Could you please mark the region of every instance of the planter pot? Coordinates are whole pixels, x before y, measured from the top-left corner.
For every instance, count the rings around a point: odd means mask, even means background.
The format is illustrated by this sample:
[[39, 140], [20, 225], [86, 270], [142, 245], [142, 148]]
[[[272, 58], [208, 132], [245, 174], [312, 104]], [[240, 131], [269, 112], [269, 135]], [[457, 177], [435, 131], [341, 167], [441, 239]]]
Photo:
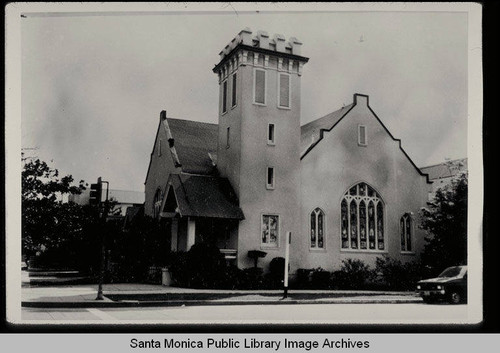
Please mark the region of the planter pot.
[[165, 286], [169, 286], [172, 284], [172, 280], [171, 275], [168, 268], [162, 268], [162, 285]]

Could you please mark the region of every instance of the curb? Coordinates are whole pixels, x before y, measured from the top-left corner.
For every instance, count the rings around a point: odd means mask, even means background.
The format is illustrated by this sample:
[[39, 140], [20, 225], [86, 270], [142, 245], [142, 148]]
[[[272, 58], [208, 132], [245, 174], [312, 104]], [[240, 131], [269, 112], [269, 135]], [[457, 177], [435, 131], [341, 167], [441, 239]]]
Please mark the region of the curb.
[[384, 299], [340, 300], [285, 300], [237, 301], [233, 300], [221, 301], [189, 300], [153, 301], [120, 301], [114, 302], [112, 301], [78, 302], [22, 302], [21, 307], [40, 308], [113, 308], [160, 307], [204, 306], [247, 305], [277, 305], [300, 304], [400, 304], [423, 303], [422, 299]]

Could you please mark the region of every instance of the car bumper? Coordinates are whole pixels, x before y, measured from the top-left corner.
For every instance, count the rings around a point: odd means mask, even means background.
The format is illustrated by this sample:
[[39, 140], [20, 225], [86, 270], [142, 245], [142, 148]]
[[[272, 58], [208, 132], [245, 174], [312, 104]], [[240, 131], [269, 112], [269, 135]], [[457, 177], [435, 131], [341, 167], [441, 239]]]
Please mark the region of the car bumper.
[[439, 290], [435, 289], [433, 290], [417, 290], [416, 293], [422, 297], [425, 298], [429, 298], [431, 297], [436, 298], [441, 297], [445, 297], [446, 293], [446, 291], [445, 289], [441, 289]]

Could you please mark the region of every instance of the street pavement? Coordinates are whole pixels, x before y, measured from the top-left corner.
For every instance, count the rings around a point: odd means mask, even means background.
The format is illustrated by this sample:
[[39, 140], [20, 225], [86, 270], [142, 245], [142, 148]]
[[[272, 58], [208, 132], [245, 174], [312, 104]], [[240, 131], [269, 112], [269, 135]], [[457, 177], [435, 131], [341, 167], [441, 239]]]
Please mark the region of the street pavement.
[[224, 290], [179, 288], [148, 284], [107, 284], [103, 285], [104, 300], [96, 300], [97, 292], [97, 285], [63, 285], [22, 287], [21, 292], [22, 307], [57, 307], [61, 308], [110, 307], [160, 306], [201, 305], [227, 305], [236, 304], [240, 305], [263, 304], [295, 304], [338, 303], [419, 303], [423, 300], [412, 292], [349, 291], [317, 290], [289, 290], [288, 298], [283, 299], [283, 290]]
[[97, 324], [108, 323], [150, 323], [155, 322], [167, 324], [181, 323], [198, 324], [248, 324], [271, 323], [291, 324], [304, 323], [419, 323], [465, 323], [467, 319], [467, 305], [428, 305], [412, 292], [350, 291], [320, 290], [289, 290], [289, 297], [284, 300], [282, 290], [217, 290], [180, 288], [149, 284], [103, 284], [104, 300], [96, 300], [98, 284], [31, 286], [24, 282], [21, 291], [21, 300], [20, 323], [26, 324], [75, 323]]
[[122, 324], [146, 324], [150, 323], [169, 324], [199, 324], [203, 325], [228, 324], [234, 325], [271, 323], [278, 324], [405, 324], [455, 324], [468, 323], [468, 310], [467, 305], [430, 305], [422, 303], [396, 304], [330, 304], [311, 305], [307, 304], [263, 305], [194, 306], [167, 307], [101, 308], [86, 308], [72, 309], [22, 308], [21, 317], [22, 323], [34, 324], [68, 323], [101, 324], [105, 323]]

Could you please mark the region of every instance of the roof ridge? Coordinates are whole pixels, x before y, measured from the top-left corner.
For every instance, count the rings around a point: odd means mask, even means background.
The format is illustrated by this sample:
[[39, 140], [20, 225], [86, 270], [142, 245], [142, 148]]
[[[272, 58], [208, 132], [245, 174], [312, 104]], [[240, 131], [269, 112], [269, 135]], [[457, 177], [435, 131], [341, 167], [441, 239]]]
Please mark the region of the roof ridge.
[[169, 120], [174, 120], [190, 122], [204, 124], [214, 125], [218, 125], [218, 123], [205, 122], [196, 120], [190, 120], [178, 118], [167, 117], [166, 119]]
[[319, 120], [329, 116], [330, 115], [341, 111], [344, 109], [349, 109], [350, 107], [351, 106], [355, 104], [353, 103], [346, 105], [336, 110], [332, 111], [331, 112], [320, 117], [316, 119], [312, 120], [308, 122], [303, 125], [301, 125], [301, 128], [306, 126], [310, 124], [318, 121]]

